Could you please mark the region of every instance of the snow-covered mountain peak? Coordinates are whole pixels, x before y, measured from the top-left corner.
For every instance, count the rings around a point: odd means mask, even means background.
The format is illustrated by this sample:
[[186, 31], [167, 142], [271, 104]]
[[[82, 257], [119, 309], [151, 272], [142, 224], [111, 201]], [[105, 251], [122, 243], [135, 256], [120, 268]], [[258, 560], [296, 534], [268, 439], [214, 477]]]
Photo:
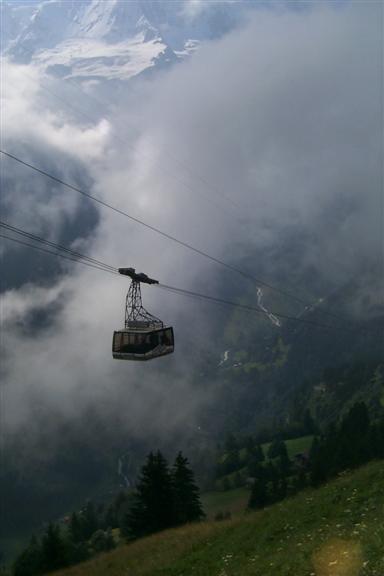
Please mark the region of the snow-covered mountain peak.
[[[209, 3], [204, 9], [191, 15], [189, 8], [191, 0], [176, 2], [145, 0], [107, 0], [42, 0], [39, 4], [23, 1], [1, 2], [2, 30], [2, 52], [16, 61], [27, 63], [33, 62], [47, 72], [64, 77], [94, 78], [103, 79], [119, 78], [125, 80], [159, 64], [164, 65], [187, 57], [196, 50], [201, 41], [220, 36], [236, 25], [240, 8], [228, 10], [225, 3]], [[239, 6], [245, 5], [239, 1]]]

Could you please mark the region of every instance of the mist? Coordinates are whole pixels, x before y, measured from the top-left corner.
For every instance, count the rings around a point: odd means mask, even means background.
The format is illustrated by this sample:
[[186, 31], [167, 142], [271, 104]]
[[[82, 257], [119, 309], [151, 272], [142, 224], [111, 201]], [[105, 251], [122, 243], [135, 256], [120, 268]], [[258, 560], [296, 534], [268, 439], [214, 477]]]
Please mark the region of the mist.
[[[382, 252], [382, 120], [380, 6], [374, 3], [296, 11], [279, 9], [251, 14], [247, 25], [218, 40], [204, 44], [190, 60], [154, 76], [143, 79], [121, 91], [119, 101], [89, 122], [41, 87], [48, 86], [57, 93], [61, 82], [41, 77], [38, 68], [3, 62], [2, 71], [4, 88], [4, 149], [76, 185], [86, 186], [91, 193], [179, 239], [228, 262], [235, 262], [246, 252], [276, 250], [283, 254], [292, 235], [309, 239], [303, 250], [300, 267], [312, 266], [335, 287], [370, 263], [380, 267]], [[209, 343], [216, 311], [148, 287], [143, 288], [144, 305], [176, 330], [176, 354], [145, 366], [111, 360], [112, 331], [122, 326], [127, 280], [77, 265], [62, 264], [48, 287], [36, 276], [2, 293], [2, 428], [12, 434], [28, 425], [38, 430], [37, 412], [48, 428], [58, 419], [80, 421], [90, 407], [107, 420], [119, 419], [132, 435], [176, 433], [186, 425], [193, 426], [198, 411], [215, 400], [208, 381], [197, 389], [193, 379]], [[57, 241], [70, 222], [77, 221], [70, 239], [77, 250], [114, 266], [131, 266], [167, 284], [213, 293], [226, 277], [215, 264], [113, 212], [100, 208], [86, 227], [78, 217], [96, 209], [87, 202], [9, 160], [2, 158], [2, 175], [8, 182], [1, 199], [4, 220]], [[38, 329], [28, 320], [34, 310], [43, 310], [52, 307], [51, 320]], [[4, 240], [0, 246], [4, 259], [10, 253], [27, 260], [31, 253]], [[87, 96], [78, 90], [77, 109], [87, 110]], [[275, 278], [276, 270], [271, 260], [265, 281]]]

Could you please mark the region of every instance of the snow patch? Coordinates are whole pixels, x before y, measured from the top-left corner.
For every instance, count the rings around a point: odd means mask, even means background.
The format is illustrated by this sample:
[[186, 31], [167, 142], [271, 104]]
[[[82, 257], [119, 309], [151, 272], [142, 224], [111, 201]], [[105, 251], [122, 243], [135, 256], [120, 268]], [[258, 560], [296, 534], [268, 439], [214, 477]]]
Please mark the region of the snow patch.
[[116, 44], [111, 44], [95, 39], [69, 39], [60, 43], [53, 48], [38, 52], [33, 59], [34, 63], [45, 70], [54, 71], [54, 66], [64, 78], [85, 77], [102, 77], [108, 79], [128, 79], [139, 74], [147, 68], [154, 66], [156, 59], [166, 51], [166, 45], [157, 39], [145, 42], [142, 32], [130, 40]]

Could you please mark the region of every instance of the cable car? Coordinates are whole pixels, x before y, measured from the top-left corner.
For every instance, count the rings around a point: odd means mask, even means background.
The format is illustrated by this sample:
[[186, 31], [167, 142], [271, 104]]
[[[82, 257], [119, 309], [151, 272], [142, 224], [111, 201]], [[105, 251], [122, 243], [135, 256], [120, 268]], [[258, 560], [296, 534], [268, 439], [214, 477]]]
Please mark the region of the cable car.
[[152, 315], [142, 306], [141, 291], [140, 283], [143, 282], [149, 284], [158, 284], [158, 281], [150, 278], [143, 273], [137, 274], [133, 268], [119, 268], [119, 273], [131, 277], [131, 284], [126, 298], [125, 319], [125, 328], [114, 332], [112, 343], [112, 354], [114, 359], [132, 360], [145, 361], [169, 354], [174, 351], [174, 337], [173, 328], [169, 326], [165, 326], [161, 320]]

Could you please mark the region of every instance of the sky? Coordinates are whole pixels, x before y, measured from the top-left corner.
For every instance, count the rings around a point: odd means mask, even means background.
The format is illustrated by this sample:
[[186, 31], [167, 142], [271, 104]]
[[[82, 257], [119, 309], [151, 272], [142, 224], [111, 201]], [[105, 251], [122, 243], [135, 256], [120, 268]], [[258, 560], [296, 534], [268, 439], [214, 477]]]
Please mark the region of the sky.
[[[294, 238], [305, 238], [298, 268], [312, 268], [332, 286], [341, 285], [368, 265], [379, 269], [382, 252], [382, 6], [378, 3], [351, 3], [342, 9], [318, 5], [304, 11], [259, 11], [248, 18], [246, 24], [218, 40], [204, 43], [190, 60], [121, 88], [90, 120], [88, 116], [95, 106], [85, 94], [46, 77], [36, 68], [2, 59], [3, 144], [11, 152], [81, 186], [111, 204], [219, 258], [234, 262], [248, 253], [266, 254], [273, 249], [282, 257]], [[2, 427], [8, 432], [16, 432], [25, 426], [38, 427], [40, 418], [80, 420], [90, 406], [112, 418], [124, 412], [130, 432], [175, 430], [193, 420], [200, 407], [214, 401], [209, 385], [195, 390], [192, 375], [210, 337], [213, 323], [206, 308], [148, 287], [142, 290], [146, 307], [175, 328], [176, 354], [144, 366], [111, 359], [111, 333], [122, 324], [127, 282], [95, 270], [64, 264], [60, 274], [45, 282], [48, 271], [31, 275], [27, 283], [8, 289], [1, 297], [2, 397]], [[100, 209], [86, 222], [86, 213], [96, 210], [77, 195], [48, 182], [7, 160], [3, 160], [2, 177], [6, 179], [1, 209], [11, 223], [56, 241], [64, 236], [68, 226], [73, 226], [71, 237], [77, 250], [115, 266], [132, 266], [167, 284], [213, 293], [217, 288], [219, 269], [214, 264], [108, 210]], [[3, 241], [0, 248], [4, 256], [12, 254], [19, 266], [31, 254]], [[262, 265], [268, 280], [277, 276], [273, 261]], [[38, 311], [50, 317], [38, 327], [30, 320]], [[295, 290], [296, 270], [285, 284]]]

